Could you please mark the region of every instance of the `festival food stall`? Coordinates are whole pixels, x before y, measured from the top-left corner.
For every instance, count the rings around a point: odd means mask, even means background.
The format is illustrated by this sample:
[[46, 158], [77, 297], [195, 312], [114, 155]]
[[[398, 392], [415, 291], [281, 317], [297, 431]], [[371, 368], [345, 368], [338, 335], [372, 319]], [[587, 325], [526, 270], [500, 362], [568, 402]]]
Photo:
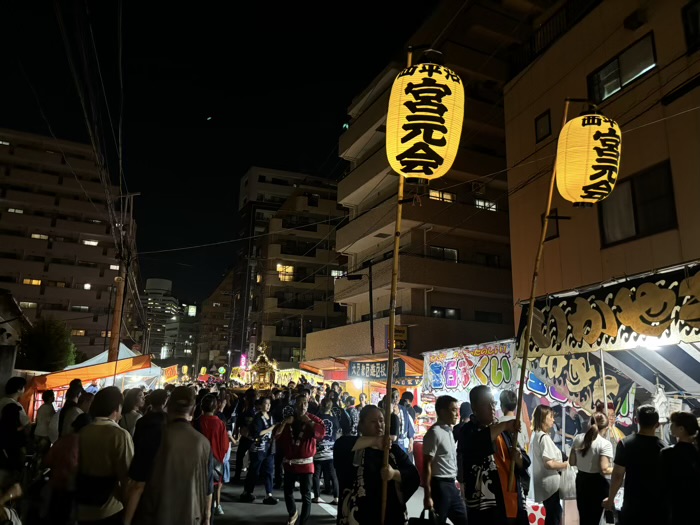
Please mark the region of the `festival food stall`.
[[54, 390], [56, 394], [56, 403], [58, 407], [62, 406], [66, 390], [71, 380], [78, 378], [82, 380], [84, 385], [95, 383], [102, 387], [115, 384], [119, 386], [123, 377], [125, 382], [136, 378], [151, 377], [153, 366], [149, 355], [138, 355], [122, 345], [118, 361], [111, 362], [105, 361], [101, 362], [97, 357], [80, 364], [71, 366], [61, 371], [33, 377], [29, 382], [22, 397], [21, 402], [30, 418], [33, 419], [35, 412], [42, 405], [41, 394], [47, 390]]

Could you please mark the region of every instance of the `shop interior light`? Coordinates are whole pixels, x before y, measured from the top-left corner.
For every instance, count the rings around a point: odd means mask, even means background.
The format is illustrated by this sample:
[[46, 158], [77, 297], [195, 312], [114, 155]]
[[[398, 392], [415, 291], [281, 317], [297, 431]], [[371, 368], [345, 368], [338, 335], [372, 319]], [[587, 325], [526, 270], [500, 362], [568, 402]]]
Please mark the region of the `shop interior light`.
[[354, 379], [353, 382], [354, 387], [359, 390], [362, 390], [363, 386], [363, 381], [360, 379]]

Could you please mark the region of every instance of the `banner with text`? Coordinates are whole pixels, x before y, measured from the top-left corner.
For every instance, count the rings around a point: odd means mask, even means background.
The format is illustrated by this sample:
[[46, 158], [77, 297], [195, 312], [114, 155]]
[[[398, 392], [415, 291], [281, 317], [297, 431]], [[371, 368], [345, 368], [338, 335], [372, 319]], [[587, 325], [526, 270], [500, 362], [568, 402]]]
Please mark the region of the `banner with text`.
[[[387, 381], [388, 360], [383, 361], [365, 362], [351, 361], [348, 366], [348, 377], [351, 379], [359, 379], [369, 381]], [[395, 358], [393, 364], [393, 379], [406, 378], [406, 366], [404, 361], [399, 358]]]
[[478, 385], [487, 385], [503, 389], [515, 386], [516, 380], [513, 376], [512, 360], [514, 355], [515, 345], [513, 340], [499, 342], [473, 346], [467, 346], [424, 353], [424, 374], [423, 393], [432, 394], [437, 392], [464, 391]]

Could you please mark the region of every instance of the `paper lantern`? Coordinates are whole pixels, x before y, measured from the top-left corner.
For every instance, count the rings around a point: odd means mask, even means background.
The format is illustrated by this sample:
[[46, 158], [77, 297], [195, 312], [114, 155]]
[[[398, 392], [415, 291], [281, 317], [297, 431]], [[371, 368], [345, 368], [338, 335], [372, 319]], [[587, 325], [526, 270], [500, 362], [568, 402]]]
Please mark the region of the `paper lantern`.
[[555, 171], [558, 191], [564, 199], [577, 204], [592, 204], [607, 198], [613, 190], [618, 177], [621, 152], [621, 130], [616, 122], [602, 115], [585, 115], [573, 119], [566, 123], [559, 136]]
[[408, 67], [399, 73], [394, 82], [390, 96], [386, 126], [386, 150], [390, 166], [394, 171], [407, 178], [436, 179], [445, 175], [452, 166], [458, 150], [464, 114], [464, 88], [460, 77], [450, 69], [431, 63], [424, 63]]
[[187, 365], [183, 365], [181, 368], [181, 371], [183, 375], [187, 375], [188, 370], [188, 366]]
[[225, 375], [226, 369], [226, 368], [222, 366], [218, 370], [219, 374], [223, 375], [224, 373]]
[[200, 371], [200, 375], [205, 375], [207, 374], [207, 370], [206, 367], [201, 367]]

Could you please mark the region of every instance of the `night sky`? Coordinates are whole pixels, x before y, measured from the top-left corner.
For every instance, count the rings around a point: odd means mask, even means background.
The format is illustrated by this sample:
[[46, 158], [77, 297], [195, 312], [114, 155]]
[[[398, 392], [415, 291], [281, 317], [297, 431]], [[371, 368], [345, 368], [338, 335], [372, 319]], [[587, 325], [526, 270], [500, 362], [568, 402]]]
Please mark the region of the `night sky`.
[[[392, 58], [401, 58], [405, 42], [437, 3], [433, 0], [301, 2], [237, 2], [141, 2], [134, 0], [123, 3], [124, 169], [129, 192], [142, 192], [136, 199], [137, 243], [140, 252], [235, 239], [238, 235], [237, 201], [238, 181], [250, 165], [257, 165], [337, 178], [343, 167], [337, 156], [337, 145], [349, 104]], [[34, 88], [56, 137], [87, 142], [86, 126], [68, 63], [53, 2], [7, 0], [0, 3], [0, 24], [3, 61], [0, 88], [0, 127], [49, 135], [30, 85]], [[91, 20], [111, 114], [116, 127], [120, 104], [117, 27], [119, 4], [116, 0], [61, 2], [61, 13], [76, 57], [84, 45], [89, 55], [92, 51], [88, 25], [77, 21]], [[174, 292], [183, 302], [207, 298], [233, 260], [234, 243], [208, 248], [140, 256], [142, 278], [161, 277], [174, 280]], [[114, 168], [115, 149], [102, 98], [101, 129]], [[101, 98], [101, 89], [96, 68], [92, 67], [90, 81]], [[117, 170], [113, 168], [112, 179], [117, 182]]]

